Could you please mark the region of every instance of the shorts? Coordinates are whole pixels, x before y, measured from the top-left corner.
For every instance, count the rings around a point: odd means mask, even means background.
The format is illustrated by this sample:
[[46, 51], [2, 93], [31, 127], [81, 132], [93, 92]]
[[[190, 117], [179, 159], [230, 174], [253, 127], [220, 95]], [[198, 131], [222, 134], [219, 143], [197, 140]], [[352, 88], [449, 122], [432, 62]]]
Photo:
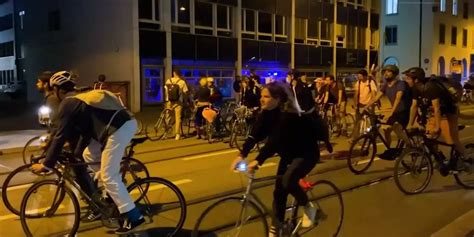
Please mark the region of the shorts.
[[403, 127], [407, 127], [407, 126], [409, 122], [409, 115], [410, 115], [409, 111], [400, 111], [402, 112], [397, 112], [392, 115], [387, 121], [387, 125], [394, 125], [395, 123], [396, 122], [403, 126]]

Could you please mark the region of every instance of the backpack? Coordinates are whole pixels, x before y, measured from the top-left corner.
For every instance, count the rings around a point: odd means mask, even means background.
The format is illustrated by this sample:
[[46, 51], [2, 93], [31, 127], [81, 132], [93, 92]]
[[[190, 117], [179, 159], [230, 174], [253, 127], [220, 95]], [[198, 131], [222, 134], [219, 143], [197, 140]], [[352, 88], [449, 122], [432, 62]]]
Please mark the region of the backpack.
[[107, 110], [122, 110], [126, 109], [122, 104], [120, 99], [113, 93], [109, 91], [105, 90], [92, 90], [90, 91], [78, 94], [72, 97], [79, 99], [88, 105], [97, 108]]
[[463, 88], [461, 84], [453, 79], [449, 79], [440, 77], [435, 77], [429, 80], [434, 83], [438, 86], [443, 90], [447, 93], [445, 93], [452, 103], [455, 104], [461, 101], [462, 96], [463, 92]]
[[180, 97], [180, 88], [178, 84], [178, 82], [182, 79], [179, 79], [176, 83], [172, 83], [172, 81], [170, 78], [170, 83], [172, 84], [166, 84], [167, 91], [168, 97], [168, 101], [173, 102], [179, 101]]

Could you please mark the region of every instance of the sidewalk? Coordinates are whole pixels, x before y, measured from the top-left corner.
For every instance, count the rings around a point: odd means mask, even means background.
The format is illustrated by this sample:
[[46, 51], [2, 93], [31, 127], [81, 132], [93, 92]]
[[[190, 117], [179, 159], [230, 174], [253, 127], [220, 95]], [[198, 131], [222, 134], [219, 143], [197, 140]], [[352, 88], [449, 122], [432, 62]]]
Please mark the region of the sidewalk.
[[459, 217], [452, 222], [442, 228], [438, 231], [432, 234], [431, 237], [470, 237], [474, 236], [474, 210], [472, 210]]
[[40, 136], [46, 132], [45, 130], [20, 130], [18, 131], [17, 131], [0, 132], [0, 151], [7, 152], [5, 153], [13, 152], [10, 150], [16, 150], [19, 148], [23, 148], [27, 141], [36, 136]]

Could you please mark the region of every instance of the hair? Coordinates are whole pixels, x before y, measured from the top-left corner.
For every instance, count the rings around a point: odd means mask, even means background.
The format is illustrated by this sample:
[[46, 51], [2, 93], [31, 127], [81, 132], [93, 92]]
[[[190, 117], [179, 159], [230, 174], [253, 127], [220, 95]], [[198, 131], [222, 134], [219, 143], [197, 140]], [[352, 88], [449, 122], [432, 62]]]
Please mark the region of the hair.
[[48, 83], [49, 86], [49, 81], [52, 76], [54, 73], [50, 71], [43, 71], [45, 72], [41, 72], [38, 76], [37, 79], [43, 82]]
[[301, 111], [297, 106], [293, 96], [292, 97], [288, 87], [281, 83], [277, 82], [271, 82], [273, 83], [266, 84], [263, 88], [268, 90], [272, 98], [279, 99], [279, 105], [280, 109], [284, 112], [295, 113], [300, 113]]
[[365, 77], [369, 76], [368, 75], [368, 74], [367, 70], [363, 69], [359, 71], [358, 70], [358, 74], [360, 74]]
[[98, 77], [98, 81], [101, 82], [105, 82], [106, 78], [107, 77], [103, 74], [100, 74]]
[[177, 68], [173, 68], [172, 72], [175, 74], [180, 78], [182, 78], [182, 76], [181, 71]]
[[54, 86], [61, 90], [63, 90], [67, 92], [75, 91], [75, 83], [71, 81], [68, 81], [64, 83], [60, 86]]
[[335, 79], [334, 75], [330, 74], [329, 74], [324, 77], [326, 78], [330, 78], [330, 80], [334, 81]]

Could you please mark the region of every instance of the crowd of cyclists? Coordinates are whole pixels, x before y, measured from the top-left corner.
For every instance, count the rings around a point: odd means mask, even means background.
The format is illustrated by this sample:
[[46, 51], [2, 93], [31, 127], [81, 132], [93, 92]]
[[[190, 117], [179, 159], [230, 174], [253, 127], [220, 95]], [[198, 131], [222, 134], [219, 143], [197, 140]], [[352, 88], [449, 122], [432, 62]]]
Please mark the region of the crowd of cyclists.
[[[436, 137], [441, 136], [447, 144], [452, 144], [461, 156], [465, 155], [464, 147], [459, 138], [458, 121], [460, 114], [458, 105], [463, 88], [451, 78], [434, 75], [427, 77], [422, 68], [414, 67], [402, 72], [394, 65], [387, 65], [381, 69], [381, 79], [377, 79], [377, 70], [368, 71], [363, 69], [357, 72], [357, 80], [353, 86], [354, 92], [353, 100], [349, 100], [344, 84], [333, 75], [328, 75], [311, 80], [303, 73], [293, 70], [288, 73], [285, 81], [264, 84], [254, 70], [247, 76], [238, 76], [233, 83], [237, 105], [253, 110], [255, 115], [248, 121], [253, 125], [240, 154], [231, 164], [231, 169], [246, 161], [246, 157], [257, 143], [264, 141], [255, 160], [248, 163], [248, 170], [255, 170], [276, 153], [281, 157], [277, 172], [278, 178], [275, 183], [273, 210], [275, 215], [269, 237], [278, 236], [279, 224], [283, 222], [287, 198], [290, 193], [304, 209], [303, 228], [314, 224], [317, 210], [300, 187], [298, 181], [306, 176], [318, 163], [320, 155], [319, 141], [325, 143], [325, 148], [332, 152], [332, 147], [327, 129], [327, 123], [320, 115], [330, 109], [335, 115], [342, 135], [350, 137], [349, 143], [361, 135], [359, 127], [363, 113], [375, 113], [382, 96], [387, 96], [391, 106], [384, 123], [385, 138], [390, 145], [392, 132], [412, 146], [406, 131], [419, 126], [424, 128], [429, 136]], [[105, 78], [102, 74], [92, 90], [77, 92], [76, 79], [72, 73], [65, 71], [54, 73], [45, 71], [38, 76], [37, 87], [43, 94], [45, 103], [51, 110], [51, 137], [44, 161], [32, 166], [35, 171], [45, 171], [53, 169], [66, 142], [71, 150], [88, 162], [101, 161], [101, 165], [91, 167], [96, 173], [96, 178], [102, 183], [111, 202], [115, 203], [120, 213], [126, 217], [120, 228], [116, 230], [117, 234], [129, 233], [144, 222], [143, 217], [132, 201], [121, 179], [119, 172], [120, 161], [127, 145], [135, 134], [137, 123], [134, 117], [104, 85]], [[194, 110], [196, 137], [200, 139], [208, 135], [203, 127], [206, 122], [205, 109], [210, 108], [217, 111], [225, 105], [223, 95], [216, 84], [214, 78], [202, 75], [194, 92], [178, 70], [173, 70], [173, 77], [166, 80], [164, 93], [165, 107], [174, 111], [175, 121], [175, 140], [181, 140], [181, 123], [183, 111]], [[94, 197], [103, 198], [107, 195], [97, 195], [97, 186], [86, 167], [75, 170], [78, 181], [84, 191]], [[352, 134], [348, 129], [346, 118], [348, 106], [352, 107], [356, 114]], [[401, 151], [391, 148], [378, 155], [381, 159], [391, 159]], [[90, 210], [84, 221], [98, 220], [97, 210]], [[455, 160], [443, 172], [464, 168]], [[474, 88], [474, 76], [470, 78], [464, 89], [469, 90]], [[222, 130], [221, 119], [214, 122], [218, 132]]]

